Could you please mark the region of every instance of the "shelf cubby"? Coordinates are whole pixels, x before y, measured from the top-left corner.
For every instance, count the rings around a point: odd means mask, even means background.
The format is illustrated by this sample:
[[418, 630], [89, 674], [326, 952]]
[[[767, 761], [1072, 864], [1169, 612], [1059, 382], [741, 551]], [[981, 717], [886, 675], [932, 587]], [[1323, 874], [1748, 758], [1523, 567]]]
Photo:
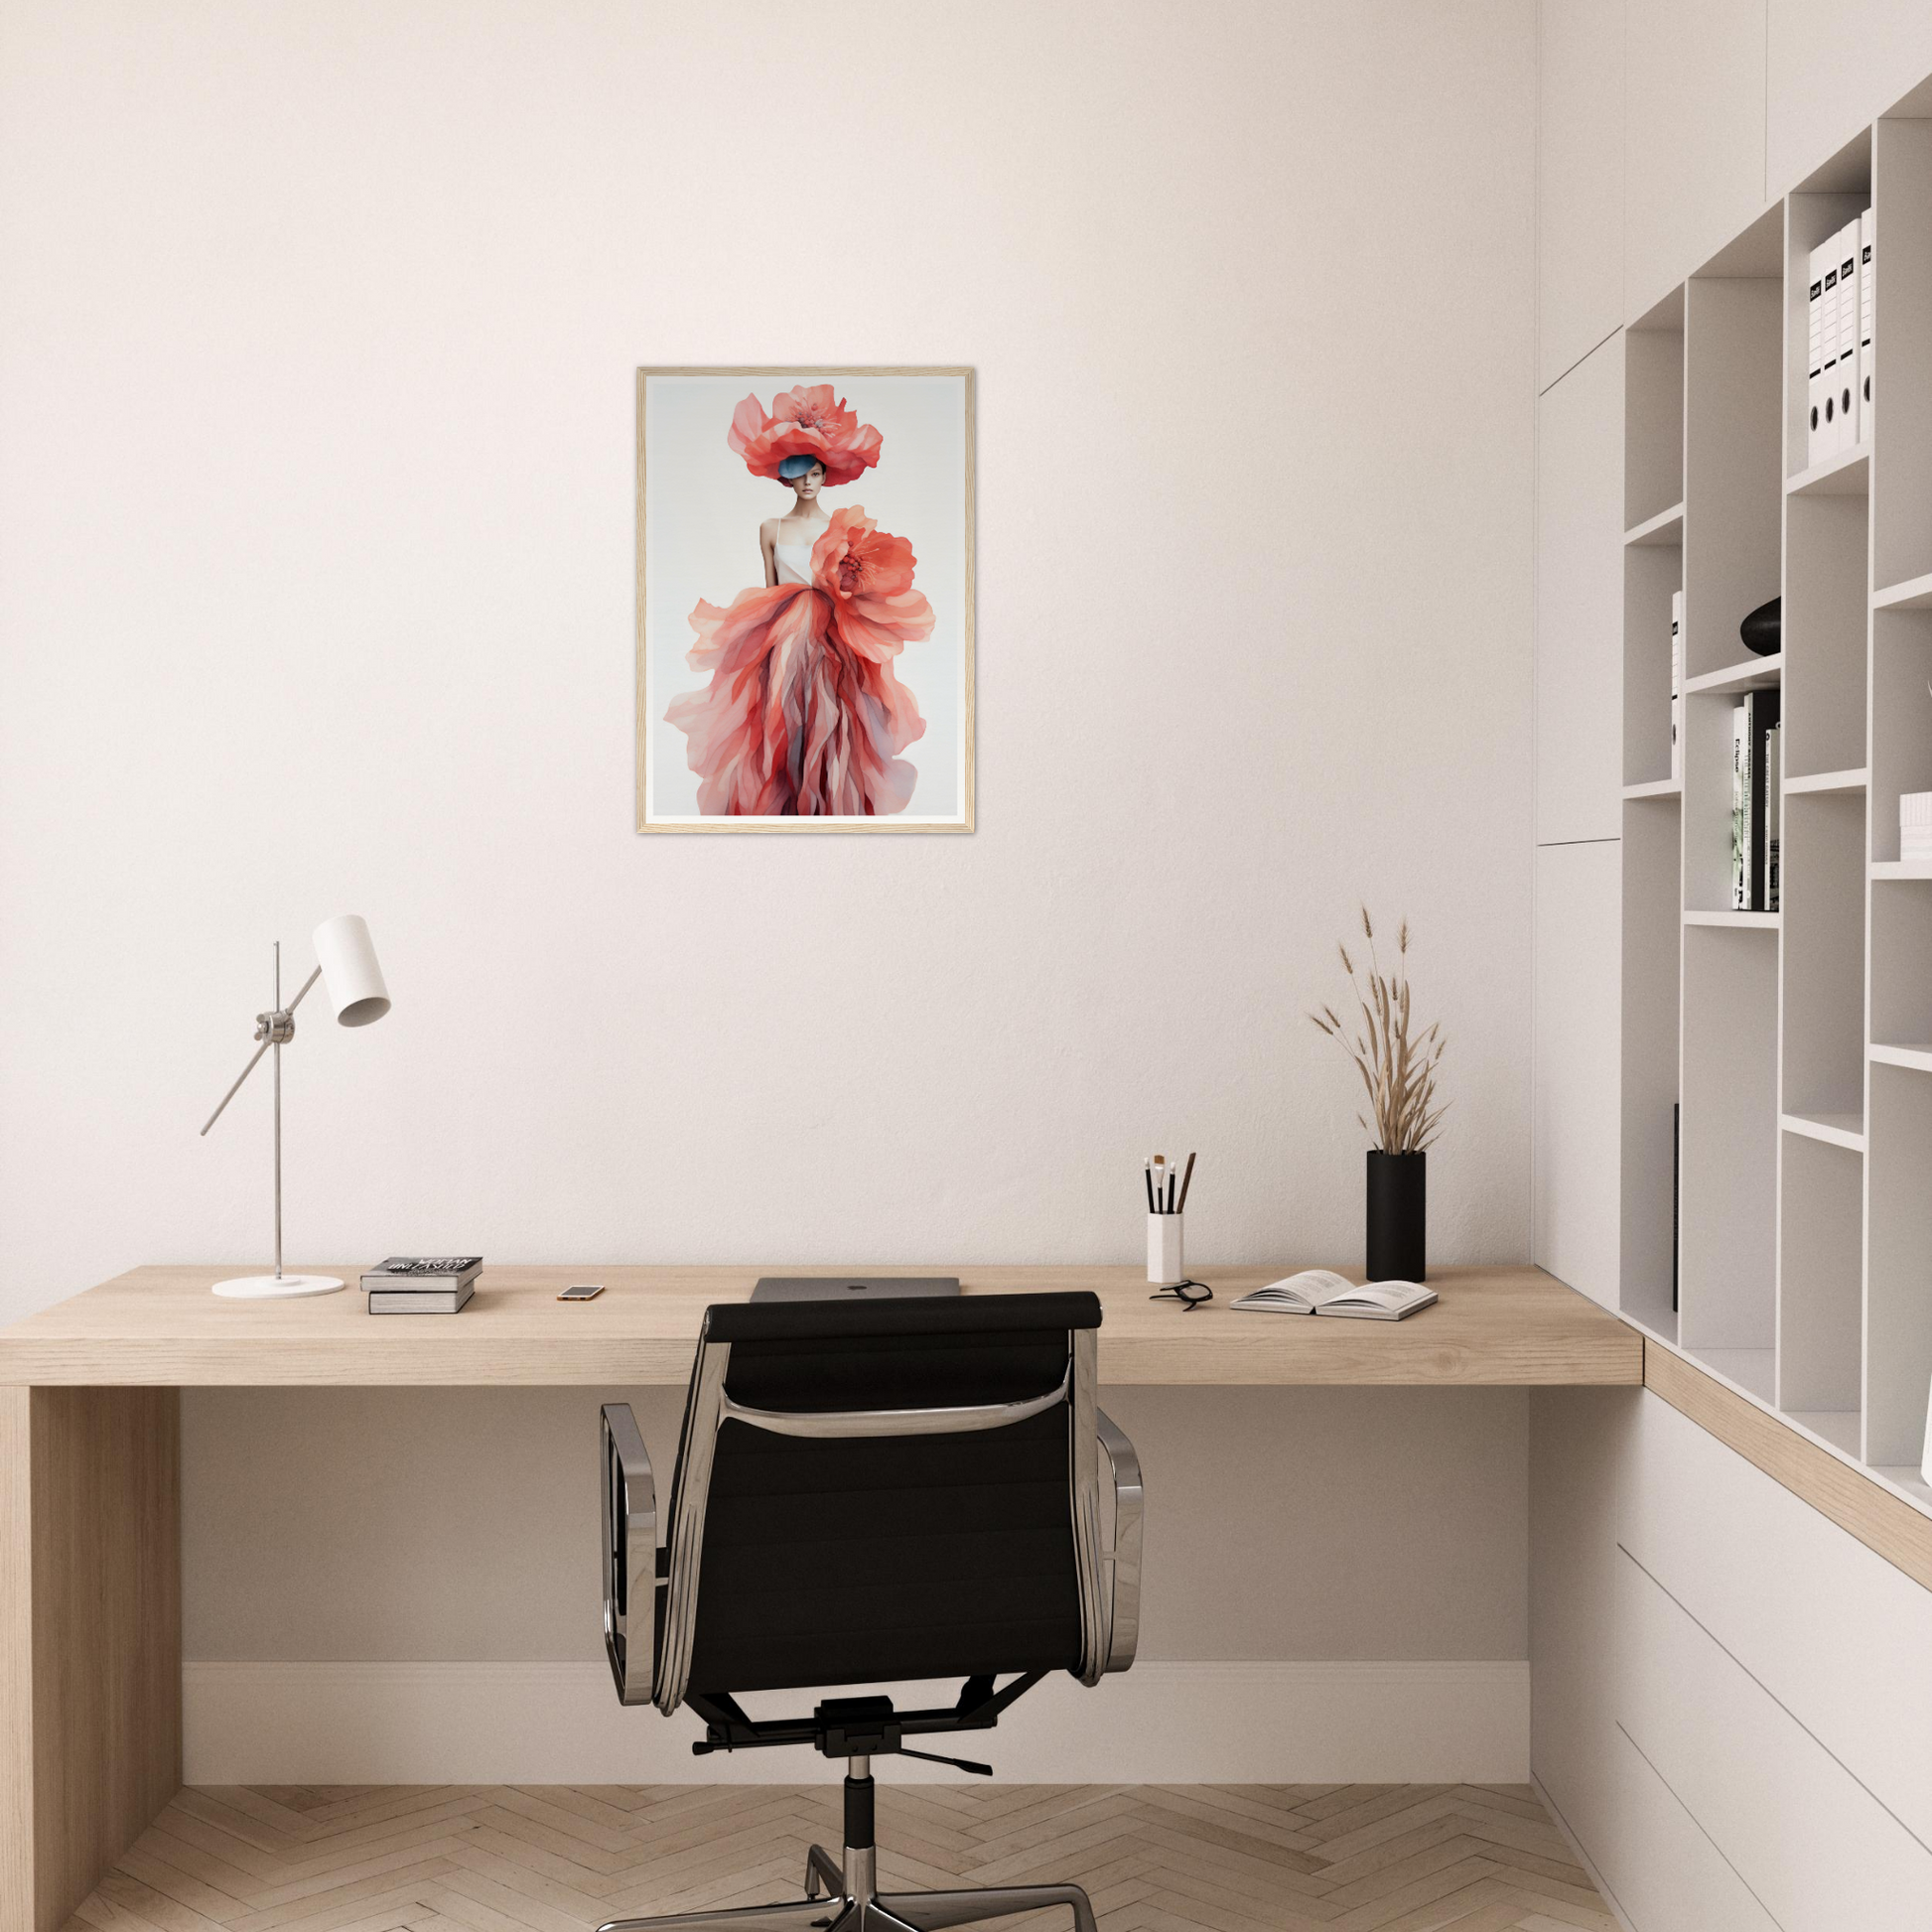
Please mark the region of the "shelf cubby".
[[[1932, 1040], [1932, 880], [1874, 881], [1869, 896], [1870, 972], [1869, 976], [1870, 1035], [1872, 1043], [1913, 1045]], [[1932, 1192], [1932, 1170], [1928, 1170], [1928, 1190]]]
[[1863, 765], [1866, 746], [1867, 548], [1869, 523], [1865, 496], [1808, 495], [1787, 500], [1782, 625], [1782, 689], [1790, 720], [1782, 729], [1782, 759], [1787, 773], [1819, 773]]
[[1871, 805], [1869, 857], [1875, 862], [1897, 860], [1900, 852], [1898, 800], [1902, 794], [1932, 789], [1932, 611], [1887, 610], [1870, 613], [1871, 738]]
[[1625, 332], [1625, 526], [1631, 533], [1673, 517], [1681, 525], [1684, 501], [1685, 293], [1681, 286]]
[[1681, 925], [1681, 796], [1668, 792], [1626, 800], [1622, 820], [1621, 1095], [1620, 1308], [1654, 1332], [1675, 1338], [1674, 1116], [1679, 1090]]
[[1685, 927], [1683, 948], [1682, 1160], [1679, 1336], [1684, 1346], [1702, 1357], [1715, 1350], [1770, 1350], [1774, 1344], [1778, 1142], [1778, 946], [1773, 932], [1696, 925]]
[[1874, 369], [1872, 402], [1873, 573], [1877, 586], [1891, 586], [1932, 574], [1932, 119], [1886, 117], [1876, 122], [1873, 147], [1874, 268]]
[[[1854, 1418], [1862, 1412], [1862, 1368], [1863, 1161], [1860, 1154], [1813, 1137], [1786, 1132], [1780, 1155], [1777, 1353], [1779, 1406], [1789, 1412]], [[1859, 1453], [1857, 1441], [1844, 1446]]]
[[1682, 550], [1676, 544], [1626, 546], [1624, 553], [1624, 636], [1623, 774], [1626, 785], [1672, 781], [1671, 710], [1672, 601], [1682, 582]]
[[1781, 849], [1783, 962], [1782, 1106], [1786, 1113], [1822, 1118], [1855, 1117], [1863, 1114], [1865, 1057], [1864, 1005], [1864, 882], [1861, 862], [1865, 836], [1863, 795], [1841, 793], [1789, 794], [1784, 801]]
[[1687, 687], [1704, 675], [1731, 670], [1747, 655], [1739, 640], [1739, 623], [1749, 612], [1779, 594], [1783, 499], [1781, 378], [1783, 344], [1782, 285], [1774, 257], [1769, 274], [1699, 274], [1685, 286], [1684, 626]]
[[1865, 1355], [1866, 1457], [1875, 1464], [1916, 1464], [1923, 1451], [1928, 1393], [1932, 1385], [1932, 1074], [1875, 1062], [1870, 1069], [1868, 1250]]
[[[1683, 704], [1684, 906], [1687, 922], [1775, 926], [1775, 913], [1738, 911], [1732, 906], [1731, 854], [1732, 716], [1742, 687], [1725, 683], [1717, 689], [1688, 689]], [[1752, 659], [1753, 675], [1762, 684], [1777, 684], [1778, 674], [1770, 659]]]

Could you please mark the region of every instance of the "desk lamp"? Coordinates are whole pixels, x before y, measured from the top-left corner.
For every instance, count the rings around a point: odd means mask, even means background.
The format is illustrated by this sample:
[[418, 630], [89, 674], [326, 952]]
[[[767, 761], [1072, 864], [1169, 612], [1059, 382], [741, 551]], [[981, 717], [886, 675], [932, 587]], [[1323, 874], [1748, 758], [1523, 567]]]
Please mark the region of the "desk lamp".
[[274, 1182], [275, 1274], [225, 1280], [213, 1285], [214, 1295], [234, 1299], [280, 1299], [332, 1293], [345, 1286], [341, 1278], [283, 1274], [282, 1201], [281, 1049], [295, 1035], [294, 1012], [320, 977], [340, 1025], [360, 1028], [386, 1015], [391, 1005], [364, 918], [358, 915], [340, 915], [316, 927], [313, 937], [318, 964], [286, 1010], [281, 1005], [280, 941], [274, 942], [273, 1008], [256, 1016], [255, 1040], [262, 1042], [202, 1129], [205, 1137], [265, 1053], [273, 1050], [274, 1090]]

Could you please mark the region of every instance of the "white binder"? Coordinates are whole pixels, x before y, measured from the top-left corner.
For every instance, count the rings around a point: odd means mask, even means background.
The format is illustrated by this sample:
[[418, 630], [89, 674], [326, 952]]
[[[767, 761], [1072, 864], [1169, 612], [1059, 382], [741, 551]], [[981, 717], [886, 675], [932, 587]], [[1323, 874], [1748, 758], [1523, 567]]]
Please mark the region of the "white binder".
[[1823, 347], [1824, 402], [1820, 455], [1827, 459], [1836, 455], [1838, 448], [1838, 347], [1840, 335], [1839, 264], [1839, 234], [1835, 233], [1825, 241]]
[[1838, 450], [1845, 454], [1855, 449], [1858, 441], [1859, 355], [1860, 316], [1859, 290], [1860, 222], [1856, 217], [1841, 230], [1838, 238], [1839, 290], [1839, 315], [1837, 374]]
[[1829, 308], [1824, 291], [1832, 244], [1826, 241], [1811, 249], [1809, 259], [1808, 308], [1807, 455], [1806, 468], [1820, 463], [1828, 452], [1827, 433], [1825, 364], [1830, 352], [1827, 340]]
[[1859, 363], [1860, 369], [1859, 440], [1862, 444], [1870, 442], [1872, 421], [1871, 411], [1873, 349], [1874, 276], [1874, 210], [1867, 207], [1860, 217], [1860, 267], [1859, 282], [1861, 319]]

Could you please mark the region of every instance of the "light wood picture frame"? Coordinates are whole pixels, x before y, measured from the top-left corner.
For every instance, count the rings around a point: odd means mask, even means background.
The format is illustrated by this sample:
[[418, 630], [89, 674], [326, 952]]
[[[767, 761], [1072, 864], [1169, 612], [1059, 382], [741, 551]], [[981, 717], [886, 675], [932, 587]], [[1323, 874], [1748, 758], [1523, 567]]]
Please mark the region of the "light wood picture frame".
[[974, 371], [971, 367], [640, 367], [637, 373], [635, 758], [637, 832], [971, 832], [974, 828]]

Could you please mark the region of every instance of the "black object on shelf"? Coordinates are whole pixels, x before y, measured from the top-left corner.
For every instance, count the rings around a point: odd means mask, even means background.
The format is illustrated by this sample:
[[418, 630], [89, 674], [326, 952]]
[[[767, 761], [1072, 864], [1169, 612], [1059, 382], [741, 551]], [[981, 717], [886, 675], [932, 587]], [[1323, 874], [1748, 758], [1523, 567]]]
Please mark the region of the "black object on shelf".
[[1372, 1149], [1367, 1154], [1366, 1273], [1370, 1281], [1404, 1280], [1422, 1283], [1426, 1278], [1426, 1152], [1394, 1154]]
[[1681, 1234], [1681, 1103], [1673, 1103], [1673, 1161], [1671, 1311], [1675, 1315], [1679, 1311], [1679, 1261]]
[[1781, 628], [1781, 595], [1756, 608], [1743, 619], [1739, 627], [1740, 638], [1746, 649], [1755, 654], [1768, 656], [1778, 653], [1782, 649]]

